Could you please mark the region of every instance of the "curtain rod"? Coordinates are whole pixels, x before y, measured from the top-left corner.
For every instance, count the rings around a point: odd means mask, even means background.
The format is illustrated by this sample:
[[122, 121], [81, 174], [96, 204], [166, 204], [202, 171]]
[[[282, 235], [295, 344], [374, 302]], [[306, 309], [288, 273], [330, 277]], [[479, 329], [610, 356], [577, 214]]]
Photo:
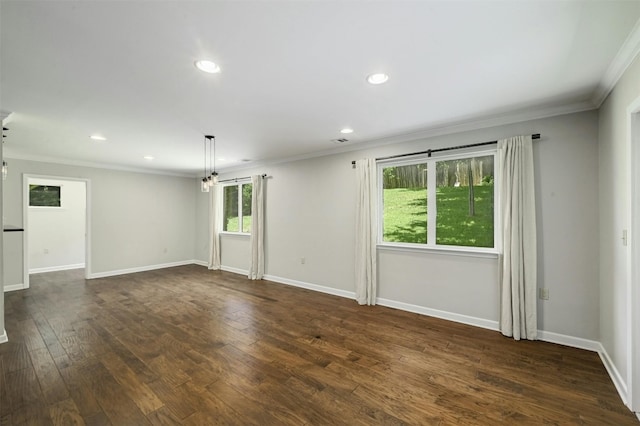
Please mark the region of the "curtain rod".
[[[429, 158], [433, 153], [454, 150], [475, 147], [495, 144], [499, 141], [495, 140], [496, 141], [491, 141], [472, 144], [462, 145], [450, 147], [433, 149], [429, 149], [429, 150], [411, 153], [388, 156], [384, 157], [376, 158], [376, 161], [398, 158], [423, 154], [427, 154]], [[540, 139], [540, 134], [532, 134], [532, 139]], [[352, 161], [352, 165], [356, 165], [356, 161]]]
[[[237, 182], [241, 180], [247, 180], [251, 179], [251, 175], [247, 177], [234, 178], [223, 180], [219, 180], [219, 183], [232, 182]], [[265, 174], [261, 174], [263, 175], [260, 175], [263, 179], [267, 177], [267, 175]]]

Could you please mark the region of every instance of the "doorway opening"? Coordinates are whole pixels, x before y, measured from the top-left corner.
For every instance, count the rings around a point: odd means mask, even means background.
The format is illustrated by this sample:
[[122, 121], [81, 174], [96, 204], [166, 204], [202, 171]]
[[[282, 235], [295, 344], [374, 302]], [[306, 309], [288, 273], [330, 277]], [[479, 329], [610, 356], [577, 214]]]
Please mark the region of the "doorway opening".
[[23, 178], [23, 208], [24, 240], [23, 244], [24, 288], [29, 288], [29, 274], [84, 268], [84, 277], [88, 277], [90, 272], [89, 203], [90, 188], [88, 179], [82, 179], [54, 176], [30, 175], [25, 174]]

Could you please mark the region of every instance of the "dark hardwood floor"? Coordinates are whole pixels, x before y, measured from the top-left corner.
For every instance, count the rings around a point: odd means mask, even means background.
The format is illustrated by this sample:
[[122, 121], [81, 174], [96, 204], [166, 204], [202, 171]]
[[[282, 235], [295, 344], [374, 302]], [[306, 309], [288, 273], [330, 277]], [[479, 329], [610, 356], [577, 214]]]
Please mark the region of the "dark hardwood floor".
[[361, 307], [351, 300], [268, 282], [251, 282], [240, 276], [223, 272], [211, 272], [200, 266], [185, 266], [163, 270], [85, 281], [80, 270], [31, 275], [31, 289], [5, 294], [6, 326], [10, 341], [0, 346], [0, 424], [37, 424], [138, 425], [155, 424], [211, 425], [216, 424], [298, 425], [447, 424], [568, 424], [617, 425], [638, 424], [637, 420], [622, 403], [597, 354], [543, 342], [514, 341], [490, 331], [382, 307]]

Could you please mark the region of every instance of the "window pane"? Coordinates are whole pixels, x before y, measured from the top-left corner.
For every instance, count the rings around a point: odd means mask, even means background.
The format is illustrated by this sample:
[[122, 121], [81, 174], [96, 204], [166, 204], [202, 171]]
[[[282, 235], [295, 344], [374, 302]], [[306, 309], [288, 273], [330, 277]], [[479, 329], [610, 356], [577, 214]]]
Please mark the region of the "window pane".
[[242, 207], [243, 223], [242, 232], [249, 233], [251, 232], [252, 218], [252, 184], [242, 184]]
[[225, 186], [223, 194], [224, 198], [223, 207], [223, 230], [231, 232], [239, 232], [238, 213], [238, 185], [233, 185], [231, 186]]
[[414, 165], [387, 167], [383, 169], [383, 241], [392, 242], [419, 243], [427, 244], [427, 163]]
[[32, 206], [61, 207], [61, 186], [33, 185], [29, 185], [29, 205]]
[[481, 247], [494, 247], [494, 155], [464, 159], [460, 159], [436, 162], [436, 205], [437, 209], [436, 228], [436, 244]]

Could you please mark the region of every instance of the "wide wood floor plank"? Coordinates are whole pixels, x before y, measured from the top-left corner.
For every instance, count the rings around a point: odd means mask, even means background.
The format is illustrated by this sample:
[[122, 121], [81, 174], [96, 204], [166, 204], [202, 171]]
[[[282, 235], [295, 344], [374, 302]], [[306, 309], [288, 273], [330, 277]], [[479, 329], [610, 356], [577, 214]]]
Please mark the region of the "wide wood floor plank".
[[54, 425], [65, 425], [73, 426], [71, 425], [84, 426], [85, 422], [80, 413], [75, 403], [72, 399], [65, 399], [49, 407], [49, 414]]
[[147, 414], [147, 419], [152, 425], [163, 426], [179, 425], [182, 424], [182, 421], [173, 415], [173, 414], [170, 410], [163, 406], [157, 410]]
[[12, 413], [12, 424], [51, 424], [37, 377], [32, 367], [20, 370], [11, 372], [7, 376], [6, 380], [7, 384], [7, 392], [11, 401]]
[[[93, 367], [98, 365], [99, 361], [95, 359], [86, 359], [81, 362], [73, 362], [68, 356], [60, 357], [55, 359], [56, 364], [62, 377], [65, 382], [71, 398], [75, 403], [86, 423], [89, 424], [97, 419], [102, 419], [106, 417], [93, 393], [85, 376], [85, 371], [92, 371]], [[89, 419], [95, 419], [90, 422]]]
[[109, 352], [100, 357], [102, 363], [129, 396], [143, 413], [146, 415], [159, 409], [164, 405], [148, 386], [143, 382], [139, 380], [134, 371], [129, 368], [123, 360], [113, 353]]
[[5, 350], [3, 355], [4, 363], [4, 369], [7, 374], [14, 371], [21, 370], [31, 367], [31, 363], [27, 347], [23, 341], [20, 338], [10, 341], [1, 345], [0, 346]]
[[159, 379], [148, 384], [153, 391], [163, 403], [166, 408], [171, 412], [173, 416], [180, 420], [182, 420], [194, 414], [197, 410], [190, 398], [183, 398], [183, 396], [179, 389], [173, 386], [162, 379]]
[[43, 347], [30, 352], [32, 362], [34, 370], [38, 378], [45, 400], [50, 404], [67, 399], [69, 395], [67, 388], [47, 348]]
[[132, 424], [139, 425], [146, 425], [149, 423], [144, 415], [135, 404], [133, 400], [129, 398], [124, 390], [102, 364], [97, 364], [89, 369], [84, 369], [84, 374], [92, 392], [104, 412], [113, 424], [120, 425]]
[[5, 377], [6, 374], [4, 365], [3, 356], [4, 355], [0, 354], [0, 419], [6, 418], [8, 419], [12, 412], [11, 403], [8, 392], [7, 387], [8, 386]]
[[34, 274], [30, 289], [5, 294], [6, 328], [10, 341], [0, 346], [0, 425], [43, 424], [128, 425], [222, 424], [237, 425], [404, 425], [492, 425], [533, 424], [639, 425], [622, 402], [596, 353], [540, 342], [514, 341], [495, 332], [379, 306], [359, 306], [355, 301], [275, 283], [251, 281], [242, 276], [192, 265], [86, 281], [81, 270]]

